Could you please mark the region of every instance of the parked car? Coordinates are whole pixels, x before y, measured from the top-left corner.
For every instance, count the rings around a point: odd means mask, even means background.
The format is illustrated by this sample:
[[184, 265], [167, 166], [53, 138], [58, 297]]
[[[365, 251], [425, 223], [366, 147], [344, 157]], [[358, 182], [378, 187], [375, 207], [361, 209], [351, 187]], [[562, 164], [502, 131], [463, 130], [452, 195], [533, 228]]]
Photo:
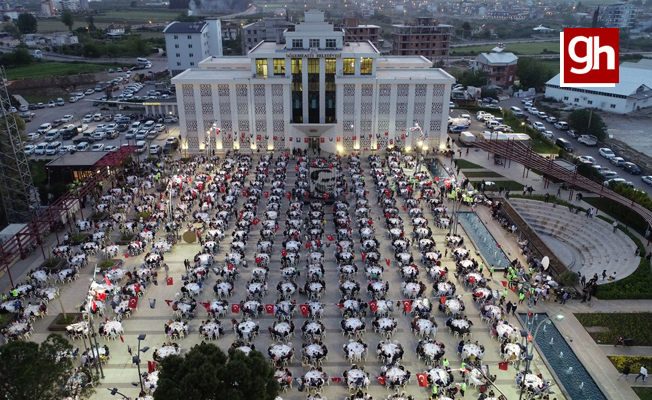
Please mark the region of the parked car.
[[102, 115], [101, 113], [97, 113], [93, 115], [93, 120], [97, 122], [101, 121], [103, 116]]
[[652, 186], [652, 176], [648, 175], [649, 176], [642, 176], [641, 178], [644, 183], [648, 183], [647, 184]]
[[557, 118], [553, 116], [548, 116], [546, 119], [547, 122], [552, 123], [553, 123], [553, 124], [557, 122]]
[[82, 121], [85, 123], [89, 123], [93, 121], [93, 115], [89, 114], [85, 115]]
[[625, 162], [622, 166], [624, 170], [633, 175], [638, 175], [642, 172], [640, 168], [635, 164], [631, 162]]
[[65, 104], [64, 100], [62, 98], [58, 98], [57, 101], [57, 106], [64, 106]]
[[530, 107], [532, 108], [527, 109], [528, 112], [535, 115], [538, 115], [539, 111], [534, 107]]
[[625, 162], [625, 160], [621, 157], [613, 157], [609, 159], [610, 163], [618, 167], [622, 166]]
[[573, 147], [571, 142], [566, 139], [562, 138], [557, 138], [555, 144], [564, 150], [569, 153], [573, 153], [574, 151]]
[[28, 105], [21, 105], [20, 107], [19, 105], [18, 111], [23, 112], [25, 112], [29, 110]]
[[105, 145], [101, 143], [96, 143], [98, 144], [93, 144], [92, 148], [91, 146], [91, 151], [96, 152], [103, 151], [105, 146]]
[[30, 155], [34, 154], [34, 151], [36, 147], [36, 145], [27, 145], [24, 147], [24, 151], [25, 155]]
[[48, 155], [54, 155], [58, 153], [62, 145], [62, 143], [58, 141], [54, 141], [56, 142], [51, 142], [46, 148], [45, 154]]
[[597, 164], [596, 163], [596, 160], [591, 156], [582, 155], [582, 156], [577, 157], [578, 161], [582, 163], [593, 165]]
[[555, 139], [554, 136], [553, 132], [548, 130], [544, 130], [546, 131], [541, 132], [543, 136], [552, 141]]
[[614, 171], [607, 169], [603, 169], [600, 173], [606, 180], [618, 178], [618, 174]]
[[64, 115], [61, 119], [62, 122], [67, 123], [65, 122], [70, 122], [73, 118], [73, 116], [71, 115]]
[[74, 103], [78, 101], [79, 99], [76, 97], [70, 97], [69, 99], [69, 103]]
[[610, 159], [616, 156], [615, 155], [615, 154], [611, 149], [607, 148], [600, 148], [598, 152], [598, 154], [605, 158]]
[[51, 99], [48, 103], [48, 107], [50, 108], [54, 108], [56, 105], [56, 103], [52, 100]]
[[42, 134], [43, 134], [52, 129], [52, 124], [48, 123], [44, 123], [38, 128], [38, 132]]
[[38, 108], [37, 105], [32, 103], [33, 104], [29, 104], [28, 107], [29, 110], [36, 110]]
[[106, 138], [106, 134], [104, 132], [100, 131], [98, 133], [97, 129], [92, 135], [93, 140], [98, 141], [100, 141]]
[[157, 154], [157, 155], [161, 153], [162, 151], [162, 147], [159, 145], [155, 144], [150, 146], [150, 154]]
[[89, 125], [86, 124], [82, 124], [77, 126], [78, 131], [82, 133], [85, 132], [89, 129]]
[[44, 142], [37, 144], [34, 150], [34, 154], [37, 155], [44, 155], [45, 153], [46, 147], [47, 147], [49, 143], [45, 142]]
[[623, 184], [630, 187], [634, 187], [633, 183], [622, 178], [613, 178], [605, 181], [603, 183], [604, 186], [609, 186], [613, 183], [614, 184]]
[[592, 146], [596, 146], [598, 142], [598, 140], [596, 136], [590, 135], [582, 135], [578, 137], [578, 142], [590, 147]]
[[65, 145], [61, 147], [59, 153], [62, 154], [69, 153], [67, 152], [74, 153], [76, 150], [76, 146], [74, 145]]
[[570, 136], [572, 138], [577, 138], [579, 136], [577, 132], [574, 130], [568, 130], [567, 132], [568, 136]]
[[546, 129], [543, 123], [537, 121], [533, 123], [533, 128], [540, 131], [545, 131]]
[[37, 102], [37, 107], [38, 109], [42, 109], [46, 107], [45, 106], [43, 103], [39, 102], [38, 104]]
[[94, 89], [87, 89], [84, 94], [87, 95], [91, 95], [95, 93]]
[[163, 122], [168, 123], [174, 123], [178, 122], [178, 118], [175, 116], [169, 115], [165, 117]]
[[32, 132], [27, 135], [28, 140], [31, 141], [35, 140], [40, 138], [41, 134], [37, 132]]
[[118, 150], [118, 147], [113, 145], [109, 145], [104, 148], [104, 151], [115, 152], [119, 151]]
[[45, 134], [44, 140], [47, 142], [52, 142], [56, 140], [60, 139], [61, 136], [58, 130], [52, 129]]

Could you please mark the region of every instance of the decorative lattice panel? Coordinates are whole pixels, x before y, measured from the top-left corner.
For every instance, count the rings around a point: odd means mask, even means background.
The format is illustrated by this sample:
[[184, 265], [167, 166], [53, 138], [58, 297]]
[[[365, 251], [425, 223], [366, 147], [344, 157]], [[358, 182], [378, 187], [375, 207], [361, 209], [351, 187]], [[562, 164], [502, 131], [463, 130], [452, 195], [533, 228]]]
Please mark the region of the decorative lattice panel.
[[433, 133], [437, 135], [438, 135], [441, 129], [441, 120], [435, 119], [431, 119], [430, 124], [430, 131], [431, 135]]
[[379, 115], [389, 115], [390, 113], [390, 108], [391, 104], [388, 102], [382, 102], [384, 103], [379, 103], [378, 112]]
[[198, 125], [196, 120], [191, 120], [187, 119], [186, 122], [186, 130], [188, 133], [193, 132], [196, 134]]
[[233, 136], [234, 134], [226, 132], [223, 132], [222, 145], [224, 150], [229, 150], [233, 149], [233, 141], [234, 143]]
[[211, 102], [206, 102], [208, 103], [202, 102], [201, 106], [202, 108], [202, 114], [206, 116], [212, 116], [213, 114], [213, 103]]
[[229, 118], [230, 118], [231, 114], [231, 106], [230, 102], [220, 102], [219, 104], [219, 108], [220, 114], [222, 119]]
[[194, 115], [196, 110], [195, 105], [194, 99], [189, 100], [191, 101], [184, 102], [184, 108], [186, 115], [191, 114], [193, 114]]
[[397, 87], [397, 96], [400, 97], [407, 97], [409, 93], [409, 85], [405, 84], [399, 84]]
[[389, 98], [391, 94], [391, 86], [387, 84], [381, 84], [379, 88], [379, 97], [382, 98]]
[[228, 98], [230, 95], [230, 90], [229, 85], [218, 85], [218, 94], [221, 99]]
[[255, 123], [255, 132], [258, 134], [266, 134], [267, 132], [267, 121], [265, 120], [256, 120]]
[[344, 96], [345, 98], [350, 97], [354, 97], [355, 95], [355, 86], [351, 84], [347, 84], [343, 85], [343, 90]]
[[242, 119], [238, 120], [238, 129], [241, 133], [242, 132], [248, 133], [250, 129], [250, 125], [248, 120], [245, 120]]
[[254, 101], [264, 101], [265, 97], [265, 85], [257, 84], [253, 86], [254, 97]]
[[237, 106], [237, 112], [239, 116], [243, 117], [248, 118], [248, 116], [249, 106], [247, 102], [242, 102], [238, 101]]
[[184, 98], [193, 98], [194, 96], [194, 89], [193, 85], [182, 85], [182, 94]]
[[431, 113], [439, 113], [439, 114], [443, 112], [443, 102], [433, 102], [431, 106]]
[[408, 107], [408, 103], [406, 102], [400, 102], [396, 104], [396, 118], [406, 118], [407, 114]]
[[199, 140], [195, 133], [195, 135], [191, 135], [189, 134], [187, 138], [188, 144], [189, 149], [195, 151], [199, 149]]
[[372, 97], [373, 95], [373, 85], [367, 84], [363, 84], [361, 87], [361, 93], [362, 97]]
[[206, 84], [202, 84], [201, 86], [200, 84], [200, 96], [203, 97], [212, 97], [212, 90], [211, 85]]
[[266, 106], [263, 102], [262, 104], [255, 104], [255, 109], [254, 111], [256, 120], [257, 119], [266, 119], [266, 115], [267, 109], [266, 111]]
[[378, 131], [379, 133], [384, 135], [384, 132], [388, 132], [389, 130], [389, 120], [378, 120]]
[[285, 121], [282, 119], [273, 119], [273, 136], [272, 138], [275, 150], [281, 150], [285, 149]]
[[425, 98], [427, 91], [427, 86], [424, 84], [419, 84], [415, 85], [415, 97], [420, 98], [420, 97], [424, 97]]
[[371, 116], [373, 111], [373, 107], [371, 102], [364, 102], [362, 103], [361, 104], [361, 114], [363, 117], [361, 118], [364, 118], [364, 116]]
[[228, 120], [222, 120], [221, 125], [221, 131], [229, 133], [228, 132], [232, 131], [232, 122], [229, 118]]
[[236, 96], [239, 97], [247, 97], [248, 95], [248, 90], [247, 85], [242, 84], [238, 84], [237, 86], [236, 84]]
[[413, 113], [415, 115], [419, 115], [421, 116], [425, 114], [425, 103], [416, 103], [414, 104]]
[[208, 118], [210, 119], [203, 119], [203, 132], [205, 132], [211, 129], [212, 129], [213, 123], [216, 121], [212, 118]]
[[351, 117], [354, 115], [355, 111], [355, 105], [354, 103], [350, 103], [346, 102], [348, 103], [343, 103], [342, 110], [343, 108], [343, 115], [347, 117]]
[[443, 97], [445, 92], [445, 86], [443, 85], [433, 85], [433, 97]]
[[348, 132], [350, 133], [354, 131], [354, 121], [352, 120], [344, 120], [343, 123], [343, 130], [344, 132]]

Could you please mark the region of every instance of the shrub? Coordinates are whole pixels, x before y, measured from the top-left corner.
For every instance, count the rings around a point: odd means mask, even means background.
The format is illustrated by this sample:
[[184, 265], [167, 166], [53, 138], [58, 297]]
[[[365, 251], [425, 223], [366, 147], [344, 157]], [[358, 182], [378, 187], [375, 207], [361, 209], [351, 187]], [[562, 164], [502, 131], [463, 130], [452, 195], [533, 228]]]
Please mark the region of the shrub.
[[564, 286], [574, 287], [575, 286], [579, 283], [579, 279], [578, 274], [572, 271], [568, 270], [559, 275], [558, 279], [557, 279], [560, 284]]
[[643, 313], [579, 313], [574, 315], [584, 327], [601, 327], [607, 329], [592, 330], [589, 334], [595, 340], [603, 344], [615, 344], [619, 337], [631, 338], [636, 346], [650, 346], [652, 343], [652, 336], [648, 334], [652, 329], [652, 313], [647, 312]]
[[104, 260], [99, 263], [98, 266], [100, 269], [101, 270], [107, 270], [113, 267], [115, 263], [115, 260], [109, 259], [105, 260]]
[[602, 285], [598, 285], [596, 296], [600, 299], [606, 300], [611, 299], [652, 299], [652, 272], [650, 269], [650, 262], [642, 257], [638, 267], [632, 274], [625, 278], [615, 282]]
[[82, 233], [78, 233], [71, 236], [70, 237], [70, 243], [74, 245], [82, 243], [85, 238], [86, 238], [87, 234]]
[[630, 373], [637, 374], [641, 366], [645, 366], [647, 370], [648, 369], [652, 368], [652, 357], [616, 356], [607, 356], [616, 369], [621, 373], [626, 365], [629, 365], [630, 369]]
[[142, 213], [138, 213], [137, 216], [138, 219], [143, 218], [141, 219], [146, 220], [150, 218], [151, 214], [150, 212], [140, 212]]
[[100, 212], [94, 212], [91, 216], [92, 219], [102, 219], [106, 217], [106, 213]]
[[131, 241], [132, 239], [135, 235], [133, 234], [125, 234], [121, 236], [121, 240], [124, 241]]

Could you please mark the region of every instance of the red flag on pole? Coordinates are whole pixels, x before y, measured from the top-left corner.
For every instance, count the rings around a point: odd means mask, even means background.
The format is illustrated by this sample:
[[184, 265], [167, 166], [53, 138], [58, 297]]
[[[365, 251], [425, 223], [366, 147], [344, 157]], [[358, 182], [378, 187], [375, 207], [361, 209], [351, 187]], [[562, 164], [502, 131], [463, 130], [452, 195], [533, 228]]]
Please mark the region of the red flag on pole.
[[411, 312], [412, 308], [411, 301], [409, 300], [402, 300], [403, 306], [405, 311], [407, 312]]
[[390, 266], [390, 259], [385, 258], [387, 259], [385, 259], [387, 266]]
[[507, 371], [508, 369], [509, 362], [499, 362], [499, 369], [502, 370]]
[[334, 237], [331, 235], [327, 235], [327, 239], [332, 242], [333, 240], [334, 242]]
[[137, 307], [138, 302], [138, 298], [136, 297], [131, 297], [129, 298], [128, 307], [132, 309], [136, 309]]
[[168, 306], [172, 306], [171, 305], [173, 301], [174, 300], [164, 300]]
[[377, 376], [376, 378], [380, 383], [381, 385], [385, 385], [385, 380], [386, 378], [382, 376]]
[[157, 364], [153, 361], [148, 361], [148, 373], [153, 373], [156, 365]]
[[272, 304], [266, 304], [265, 307], [267, 313], [269, 314], [273, 314], [274, 312], [274, 305]]
[[105, 276], [105, 278], [104, 278], [107, 285], [107, 286], [111, 287], [112, 285], [108, 277], [109, 276]]
[[306, 304], [302, 304], [298, 307], [300, 307], [301, 312], [303, 316], [308, 316], [309, 314], [309, 306]]
[[166, 284], [169, 286], [173, 285], [173, 277], [168, 277], [166, 280]]
[[338, 377], [334, 377], [330, 379], [332, 380], [331, 381], [336, 383], [339, 384], [341, 383], [342, 379], [343, 378]]
[[428, 385], [427, 374], [423, 373], [419, 373], [421, 374], [417, 374], [418, 382], [420, 387], [427, 387]]
[[257, 224], [261, 221], [260, 220], [259, 218], [254, 218], [252, 222], [253, 225], [259, 225]]
[[444, 304], [446, 300], [446, 296], [442, 296], [438, 299], [440, 299], [440, 303], [443, 304]]
[[506, 281], [501, 281], [502, 284], [504, 288], [507, 288], [508, 286], [508, 282]]
[[124, 339], [122, 335], [120, 335], [121, 342], [124, 343]]
[[233, 313], [238, 314], [240, 311], [240, 304], [238, 303], [234, 303], [231, 305], [231, 309]]
[[372, 311], [376, 312], [378, 310], [377, 303], [376, 301], [371, 301], [373, 302], [369, 302], [369, 305]]

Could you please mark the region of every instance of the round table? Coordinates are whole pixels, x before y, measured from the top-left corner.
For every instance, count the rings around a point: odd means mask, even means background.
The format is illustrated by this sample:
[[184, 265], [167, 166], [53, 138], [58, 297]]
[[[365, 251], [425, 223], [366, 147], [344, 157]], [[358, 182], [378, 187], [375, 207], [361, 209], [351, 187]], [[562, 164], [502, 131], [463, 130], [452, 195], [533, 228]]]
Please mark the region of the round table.
[[359, 386], [365, 387], [369, 385], [369, 380], [368, 373], [356, 368], [357, 369], [352, 369], [347, 372], [347, 384], [350, 385], [356, 385], [357, 382], [362, 378], [363, 380], [361, 385]]
[[205, 336], [211, 336], [211, 338], [215, 332], [215, 336], [219, 337], [220, 330], [221, 324], [217, 324], [219, 323], [212, 321], [207, 322], [209, 323], [205, 323], [201, 326], [203, 330]]
[[345, 322], [345, 326], [354, 331], [357, 331], [363, 328], [364, 324], [359, 318], [351, 317], [352, 318], [347, 318]]
[[441, 347], [437, 344], [433, 342], [427, 342], [423, 344], [423, 350], [424, 354], [434, 359], [437, 355], [441, 353]]
[[234, 349], [242, 352], [246, 355], [249, 355], [252, 350], [253, 349], [249, 346], [244, 345], [236, 348]]
[[380, 348], [380, 352], [387, 357], [390, 358], [396, 353], [402, 350], [402, 346], [399, 344], [386, 342], [388, 343], [383, 343]]
[[480, 358], [481, 352], [481, 350], [479, 346], [472, 343], [470, 343], [464, 345], [462, 351], [462, 357], [465, 359], [471, 357], [469, 356], [474, 356]]
[[416, 322], [416, 324], [419, 329], [419, 331], [424, 333], [425, 334], [434, 334], [436, 331], [436, 327], [435, 327], [433, 322], [427, 319], [425, 319], [419, 318]]
[[311, 358], [316, 358], [317, 356], [321, 356], [324, 354], [324, 350], [322, 346], [318, 344], [312, 344], [305, 347], [304, 351], [307, 357]]
[[163, 346], [156, 351], [155, 355], [155, 359], [160, 360], [173, 355], [179, 355], [181, 350], [177, 347], [173, 346]]
[[390, 384], [397, 385], [401, 384], [401, 383], [403, 379], [407, 374], [407, 372], [397, 367], [392, 367], [385, 371], [385, 376]]
[[346, 352], [348, 355], [350, 359], [357, 359], [361, 358], [365, 350], [365, 349], [364, 345], [358, 342], [351, 342], [346, 345]]
[[451, 321], [451, 325], [456, 328], [457, 328], [461, 331], [468, 330], [470, 326], [468, 322], [466, 320], [462, 319], [455, 319]]
[[111, 333], [115, 332], [117, 334], [122, 334], [123, 332], [123, 328], [121, 322], [117, 321], [109, 321], [105, 323], [104, 328], [104, 334], [105, 336]]
[[437, 287], [438, 295], [443, 295], [447, 294], [452, 287], [450, 283], [446, 282], [439, 282], [438, 284], [437, 282]]
[[511, 358], [515, 359], [519, 357], [521, 353], [521, 347], [514, 343], [509, 343], [505, 345], [505, 354]]
[[285, 322], [278, 322], [273, 326], [272, 331], [283, 337], [287, 336], [290, 332], [291, 331], [291, 327], [289, 323]]
[[292, 350], [293, 349], [289, 346], [285, 344], [277, 344], [270, 346], [269, 351], [269, 352], [280, 359], [284, 359], [289, 357]]
[[245, 321], [238, 324], [238, 328], [240, 332], [246, 333], [250, 333], [254, 330], [257, 325], [258, 324], [253, 321], [248, 320], [250, 321]]
[[384, 317], [385, 318], [379, 318], [377, 321], [378, 325], [381, 330], [389, 331], [393, 331], [396, 327], [397, 323], [393, 319]]
[[221, 282], [216, 284], [217, 292], [218, 296], [229, 296], [233, 288], [233, 285], [229, 282]]
[[461, 305], [458, 299], [449, 299], [445, 301], [445, 306], [449, 309], [451, 313], [458, 314], [461, 310]]
[[200, 292], [200, 288], [199, 284], [192, 282], [185, 284], [184, 286], [188, 292], [190, 294], [193, 296], [197, 296]]
[[499, 319], [502, 315], [502, 311], [500, 307], [492, 305], [485, 305], [484, 310], [494, 319]]
[[532, 374], [527, 374], [525, 377], [524, 381], [524, 385], [527, 387], [531, 389], [535, 389], [542, 386], [544, 382], [543, 381], [543, 380], [536, 375]]
[[496, 330], [498, 335], [498, 337], [506, 337], [508, 338], [512, 336], [517, 332], [516, 328], [508, 324], [501, 323], [496, 326]]
[[433, 368], [426, 372], [432, 382], [441, 386], [448, 387], [451, 383], [450, 379], [447, 372], [441, 368]]
[[150, 390], [154, 390], [157, 388], [158, 378], [158, 372], [160, 372], [156, 370], [151, 373], [147, 375], [147, 376], [143, 381], [143, 383], [146, 388]]

